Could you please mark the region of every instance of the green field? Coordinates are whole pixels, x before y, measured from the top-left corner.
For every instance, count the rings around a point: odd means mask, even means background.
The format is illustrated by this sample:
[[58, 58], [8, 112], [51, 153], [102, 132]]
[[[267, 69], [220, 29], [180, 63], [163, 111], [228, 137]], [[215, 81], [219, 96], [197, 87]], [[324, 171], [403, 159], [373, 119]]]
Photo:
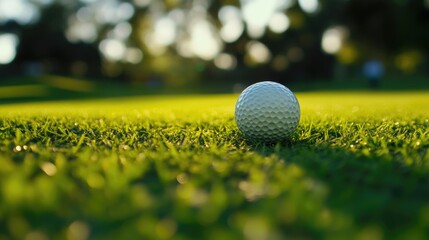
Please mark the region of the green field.
[[428, 91], [396, 92], [356, 92], [317, 92], [297, 94], [302, 110], [301, 122], [297, 131], [290, 141], [270, 146], [246, 141], [236, 127], [233, 114], [237, 95], [201, 95], [155, 96], [53, 102], [0, 104], [0, 239], [67, 239], [74, 240], [97, 239], [245, 239], [253, 240], [276, 239], [354, 239], [358, 240], [401, 239], [429, 239], [429, 136]]

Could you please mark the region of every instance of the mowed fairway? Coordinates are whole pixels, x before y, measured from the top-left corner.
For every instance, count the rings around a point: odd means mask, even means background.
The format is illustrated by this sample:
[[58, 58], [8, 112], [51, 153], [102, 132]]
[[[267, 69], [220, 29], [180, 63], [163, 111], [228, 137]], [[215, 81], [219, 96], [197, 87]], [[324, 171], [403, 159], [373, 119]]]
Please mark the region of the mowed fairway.
[[97, 239], [247, 239], [251, 240], [282, 239], [429, 239], [429, 92], [322, 92], [297, 94], [302, 110], [301, 121], [296, 133], [290, 141], [270, 146], [245, 141], [234, 123], [234, 107], [238, 95], [203, 95], [155, 96], [109, 99], [0, 105], [0, 239], [69, 239], [74, 240]]

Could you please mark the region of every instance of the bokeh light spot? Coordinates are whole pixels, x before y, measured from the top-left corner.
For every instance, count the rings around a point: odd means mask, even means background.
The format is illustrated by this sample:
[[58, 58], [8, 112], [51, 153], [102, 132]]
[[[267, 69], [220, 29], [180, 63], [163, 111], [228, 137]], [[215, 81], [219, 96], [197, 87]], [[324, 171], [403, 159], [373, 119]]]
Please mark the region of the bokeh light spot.
[[175, 23], [171, 18], [167, 17], [163, 17], [159, 19], [155, 22], [155, 23], [153, 31], [153, 37], [156, 42], [161, 45], [166, 46], [170, 45], [175, 42], [176, 38], [176, 27]]
[[21, 24], [27, 24], [35, 22], [39, 17], [40, 13], [37, 7], [33, 4], [25, 0], [0, 0], [0, 22], [6, 22], [10, 20], [14, 20]]
[[228, 5], [226, 5], [221, 7], [218, 13], [218, 17], [219, 19], [222, 23], [226, 23], [232, 20], [242, 19], [241, 18], [241, 14], [240, 9], [234, 6]]
[[314, 13], [318, 10], [319, 6], [319, 4], [318, 0], [298, 0], [299, 5], [304, 12], [309, 13], [309, 14]]
[[252, 41], [247, 44], [247, 50], [250, 58], [256, 63], [262, 64], [265, 63], [269, 62], [271, 58], [271, 53], [269, 49], [263, 43], [256, 41]]
[[214, 65], [220, 69], [227, 70], [231, 70], [235, 68], [237, 64], [237, 60], [236, 60], [235, 56], [232, 55], [227, 53], [220, 53], [214, 60]]
[[57, 170], [56, 166], [52, 163], [48, 162], [46, 162], [41, 165], [41, 169], [49, 176], [52, 176], [56, 174]]
[[265, 29], [271, 17], [276, 10], [277, 5], [277, 1], [273, 0], [258, 0], [246, 1], [242, 0], [242, 12], [243, 18], [246, 23], [247, 27], [247, 32], [249, 36], [256, 39], [262, 37], [265, 32]]
[[176, 24], [177, 25], [183, 24], [185, 22], [186, 18], [186, 16], [183, 10], [181, 9], [174, 9], [168, 13], [168, 17], [173, 20]]
[[128, 20], [134, 15], [135, 11], [134, 7], [132, 4], [125, 2], [119, 3], [116, 1], [105, 1], [101, 2], [96, 2], [97, 6], [95, 12], [95, 18], [98, 23], [108, 23], [113, 24]]
[[184, 184], [188, 182], [188, 176], [184, 173], [179, 174], [176, 178], [177, 182], [180, 184]]
[[82, 7], [77, 11], [76, 16], [77, 20], [84, 22], [86, 21], [90, 21], [92, 18], [92, 11], [90, 7]]
[[90, 230], [89, 225], [81, 221], [76, 221], [72, 223], [71, 223], [68, 228], [67, 231], [67, 236], [69, 240], [85, 240], [89, 238], [90, 232]]
[[73, 22], [69, 25], [69, 27], [66, 31], [66, 36], [69, 41], [74, 42], [82, 41], [84, 42], [91, 43], [95, 41], [97, 39], [98, 35], [96, 26], [91, 22], [90, 22], [71, 21]]
[[405, 51], [396, 56], [394, 60], [396, 67], [406, 73], [411, 73], [415, 72], [422, 61], [423, 57], [421, 53], [419, 51], [415, 50], [408, 50], [410, 51]]
[[47, 5], [52, 4], [54, 0], [34, 0], [32, 1], [42, 5]]
[[8, 64], [14, 60], [16, 56], [16, 50], [18, 43], [18, 37], [14, 34], [6, 33], [8, 34], [1, 34], [0, 37], [0, 49], [1, 47], [0, 54], [0, 64]]
[[183, 57], [189, 58], [193, 56], [193, 53], [190, 44], [190, 40], [188, 39], [179, 39], [176, 45], [176, 49], [179, 55]]
[[133, 5], [129, 3], [125, 2], [121, 3], [120, 3], [117, 9], [117, 20], [119, 21], [123, 20], [122, 21], [130, 19], [134, 14], [135, 11]]
[[251, 240], [269, 239], [270, 229], [268, 222], [264, 218], [260, 217], [251, 217], [253, 218], [248, 218], [245, 222], [243, 229], [243, 232], [246, 237], [246, 239]]
[[231, 20], [224, 24], [221, 29], [220, 31], [220, 35], [222, 39], [226, 42], [231, 43], [236, 41], [242, 34], [244, 30], [244, 25], [242, 21], [237, 19], [235, 20]]
[[271, 31], [275, 33], [282, 33], [288, 29], [290, 25], [290, 22], [288, 17], [284, 13], [278, 12], [271, 17], [269, 21], [268, 26]]
[[345, 28], [341, 27], [333, 27], [328, 29], [323, 33], [321, 46], [322, 46], [323, 51], [324, 51], [329, 54], [334, 54], [338, 52], [341, 48], [343, 44], [343, 40], [344, 40], [347, 34], [347, 30]]
[[208, 21], [204, 20], [197, 20], [192, 23], [190, 28], [191, 40], [190, 45], [193, 53], [200, 58], [204, 60], [210, 60], [214, 58], [220, 51], [222, 47], [221, 41], [213, 27]]
[[133, 0], [134, 4], [139, 7], [146, 7], [153, 1], [151, 0]]
[[278, 55], [273, 59], [272, 64], [272, 68], [277, 71], [279, 71], [279, 72], [284, 70], [288, 67], [289, 63], [289, 62], [286, 56], [284, 55]]
[[115, 39], [104, 39], [99, 45], [99, 49], [105, 58], [110, 61], [117, 61], [121, 60], [124, 56], [126, 50], [126, 46], [125, 45], [122, 41]]
[[44, 233], [40, 231], [32, 231], [30, 232], [26, 235], [25, 240], [49, 240], [49, 237]]
[[143, 58], [143, 54], [141, 50], [137, 48], [128, 48], [125, 53], [125, 60], [130, 63], [132, 64], [136, 64], [141, 62]]
[[113, 32], [112, 30], [114, 36], [113, 37], [126, 40], [130, 35], [132, 31], [132, 27], [130, 23], [126, 22], [120, 22], [114, 27]]
[[355, 46], [349, 44], [345, 44], [339, 51], [337, 54], [338, 59], [341, 63], [346, 64], [352, 64], [356, 62], [359, 56], [359, 53]]
[[322, 46], [323, 50], [327, 53], [333, 54], [339, 51], [342, 45], [340, 37], [336, 32], [332, 31], [331, 32], [327, 32], [324, 36], [322, 40]]
[[240, 9], [234, 6], [227, 5], [222, 7], [221, 8], [218, 13], [218, 17], [222, 24], [222, 27], [220, 31], [220, 35], [222, 39], [226, 42], [230, 43], [236, 41], [242, 34], [244, 30], [244, 25], [241, 18], [241, 14]]
[[170, 219], [165, 219], [157, 223], [154, 230], [159, 239], [169, 239], [175, 235], [177, 229], [177, 225], [176, 222]]
[[105, 184], [105, 180], [103, 176], [99, 174], [95, 173], [94, 173], [90, 175], [89, 175], [87, 179], [87, 183], [90, 187], [95, 189], [98, 188], [102, 188]]

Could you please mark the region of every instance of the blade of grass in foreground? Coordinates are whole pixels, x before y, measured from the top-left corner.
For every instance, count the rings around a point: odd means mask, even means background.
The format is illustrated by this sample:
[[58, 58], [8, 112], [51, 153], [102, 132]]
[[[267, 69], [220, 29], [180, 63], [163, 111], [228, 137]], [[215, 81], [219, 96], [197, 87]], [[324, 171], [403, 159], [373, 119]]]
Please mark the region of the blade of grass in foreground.
[[30, 239], [34, 238], [85, 239], [351, 239], [426, 239], [428, 235], [429, 193], [429, 148], [427, 104], [427, 92], [393, 93], [302, 93], [297, 95], [303, 111], [299, 128], [290, 141], [272, 146], [248, 142], [240, 134], [234, 122], [233, 113], [237, 95], [204, 95], [157, 97], [139, 97], [119, 99], [0, 105], [0, 134], [0, 238]]

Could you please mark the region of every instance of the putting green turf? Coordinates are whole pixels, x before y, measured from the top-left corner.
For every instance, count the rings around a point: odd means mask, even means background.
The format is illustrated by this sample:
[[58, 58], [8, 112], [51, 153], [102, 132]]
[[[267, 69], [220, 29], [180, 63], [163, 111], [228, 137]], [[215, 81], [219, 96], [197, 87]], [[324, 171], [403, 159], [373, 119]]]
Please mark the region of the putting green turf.
[[428, 92], [338, 92], [298, 93], [302, 114], [300, 126], [290, 141], [270, 146], [245, 141], [234, 123], [233, 111], [237, 95], [200, 95], [160, 96], [0, 105], [0, 239], [256, 239], [427, 239], [429, 235], [429, 138]]

